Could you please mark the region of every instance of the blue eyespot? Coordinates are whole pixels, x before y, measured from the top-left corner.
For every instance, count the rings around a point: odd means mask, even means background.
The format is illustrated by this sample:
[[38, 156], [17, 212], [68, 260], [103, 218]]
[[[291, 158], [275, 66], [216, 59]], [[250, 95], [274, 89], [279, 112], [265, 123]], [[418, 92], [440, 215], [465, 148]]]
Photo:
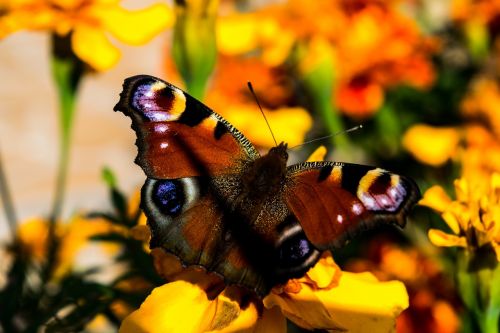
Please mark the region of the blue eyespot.
[[183, 188], [182, 184], [178, 181], [174, 180], [161, 180], [157, 181], [153, 189], [153, 200], [157, 207], [164, 213], [168, 215], [176, 215], [181, 212], [183, 206], [185, 202], [185, 197], [183, 192]]
[[281, 262], [287, 266], [294, 266], [301, 263], [310, 256], [314, 249], [312, 245], [307, 239], [303, 233], [298, 233], [283, 242], [280, 247], [279, 252], [279, 257]]

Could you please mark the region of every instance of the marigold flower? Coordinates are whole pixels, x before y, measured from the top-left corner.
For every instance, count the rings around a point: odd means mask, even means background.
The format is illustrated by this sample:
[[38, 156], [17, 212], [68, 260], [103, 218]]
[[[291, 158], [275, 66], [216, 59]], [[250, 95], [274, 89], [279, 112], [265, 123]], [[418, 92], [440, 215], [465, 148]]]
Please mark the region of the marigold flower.
[[131, 11], [119, 6], [119, 0], [92, 0], [88, 1], [78, 0], [25, 0], [21, 1], [8, 1], [0, 5], [0, 39], [16, 31], [25, 29], [30, 30], [46, 30], [51, 31], [60, 36], [71, 35], [72, 48], [75, 54], [94, 69], [100, 71], [108, 69], [117, 63], [121, 53], [109, 40], [105, 34], [109, 33], [115, 38], [127, 44], [136, 45], [144, 44], [167, 27], [173, 24], [173, 15], [170, 9], [164, 4], [156, 4], [144, 9]]
[[[214, 76], [211, 88], [208, 92], [205, 101], [213, 110], [220, 114], [249, 138], [256, 146], [265, 147], [273, 147], [275, 143], [258, 106], [247, 87], [247, 82], [251, 82], [254, 88], [274, 134], [277, 140], [286, 142], [291, 146], [297, 145], [303, 142], [305, 135], [312, 126], [312, 118], [305, 109], [296, 105], [293, 100], [293, 92], [288, 81], [279, 68], [270, 67], [254, 59], [240, 59], [223, 57], [220, 62]], [[240, 78], [239, 82], [235, 82], [235, 78]]]
[[226, 15], [218, 25], [218, 37], [221, 53], [230, 56], [258, 54], [259, 59], [268, 65], [277, 66], [284, 63], [296, 49], [294, 45], [309, 48], [312, 40], [324, 40], [334, 52], [332, 61], [338, 65], [334, 68], [336, 80], [334, 96], [338, 108], [349, 115], [357, 117], [369, 116], [378, 110], [383, 103], [385, 90], [395, 85], [406, 84], [419, 88], [425, 88], [431, 85], [434, 79], [434, 69], [428, 56], [437, 49], [436, 41], [422, 35], [415, 22], [399, 11], [395, 3], [388, 1], [359, 1], [355, 2], [319, 0], [312, 3], [302, 0], [290, 0], [284, 3], [267, 6], [254, 13]]
[[395, 317], [407, 306], [408, 301], [406, 292], [402, 283], [395, 281], [382, 283], [369, 273], [359, 274], [341, 272], [329, 255], [324, 256], [303, 278], [291, 280], [285, 285], [274, 288], [272, 292], [261, 301], [254, 298], [246, 301], [245, 292], [239, 288], [233, 287], [226, 288], [223, 293], [210, 296], [210, 290], [220, 290], [221, 279], [217, 276], [205, 273], [194, 268], [183, 269], [177, 259], [158, 249], [152, 251], [158, 271], [165, 277], [173, 281], [155, 289], [138, 310], [134, 312], [123, 321], [120, 332], [197, 332], [214, 331], [231, 332], [246, 329], [257, 332], [286, 332], [285, 316], [300, 326], [309, 329], [347, 329], [351, 332], [387, 332], [393, 330]]
[[433, 166], [439, 166], [451, 159], [457, 157], [460, 139], [460, 133], [457, 129], [449, 127], [434, 127], [422, 124], [416, 124], [406, 131], [402, 141], [403, 147], [413, 155], [420, 162]]
[[498, 111], [500, 108], [500, 88], [498, 82], [492, 78], [481, 77], [472, 82], [467, 94], [461, 103], [461, 110], [467, 118], [476, 118], [486, 120], [497, 136], [500, 135], [500, 115]]
[[[85, 246], [89, 244], [91, 237], [97, 235], [113, 231], [121, 231], [103, 219], [86, 219], [81, 216], [77, 215], [70, 220], [67, 224], [56, 224], [56, 235], [61, 241], [57, 259], [56, 269], [54, 276], [59, 277], [70, 270], [75, 264], [75, 259], [77, 255]], [[30, 218], [23, 222], [18, 229], [19, 240], [34, 260], [39, 261], [46, 259], [48, 236], [48, 229], [49, 225], [47, 220], [40, 218]], [[105, 245], [104, 249], [112, 253], [116, 253], [119, 247], [115, 244], [106, 242], [102, 245]]]
[[434, 229], [429, 229], [429, 238], [436, 246], [454, 246], [465, 247], [472, 251], [476, 250], [484, 246], [490, 246], [495, 252], [498, 262], [500, 260], [500, 219], [500, 174], [496, 173], [485, 179], [469, 179], [463, 178], [454, 180], [456, 199], [452, 201], [439, 186], [430, 187], [419, 204], [435, 209], [442, 217], [451, 230], [452, 234], [446, 233], [440, 230]]
[[366, 251], [361, 258], [352, 260], [348, 263], [346, 268], [355, 272], [366, 271], [371, 271], [382, 281], [394, 279], [402, 281], [408, 290], [410, 307], [397, 318], [397, 331], [408, 333], [430, 332], [455, 333], [459, 331], [460, 321], [456, 308], [458, 300], [450, 280], [444, 273], [442, 265], [435, 256], [430, 256], [413, 247], [397, 245], [388, 239], [378, 238], [369, 243]]

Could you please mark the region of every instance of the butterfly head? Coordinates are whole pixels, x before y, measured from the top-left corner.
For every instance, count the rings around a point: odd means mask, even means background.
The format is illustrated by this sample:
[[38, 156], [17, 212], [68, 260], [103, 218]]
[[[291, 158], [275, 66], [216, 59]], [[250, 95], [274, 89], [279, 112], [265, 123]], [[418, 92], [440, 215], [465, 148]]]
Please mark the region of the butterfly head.
[[277, 160], [281, 161], [286, 165], [289, 156], [287, 151], [288, 149], [288, 144], [284, 142], [281, 142], [280, 144], [275, 147], [271, 148], [268, 154], [268, 155]]

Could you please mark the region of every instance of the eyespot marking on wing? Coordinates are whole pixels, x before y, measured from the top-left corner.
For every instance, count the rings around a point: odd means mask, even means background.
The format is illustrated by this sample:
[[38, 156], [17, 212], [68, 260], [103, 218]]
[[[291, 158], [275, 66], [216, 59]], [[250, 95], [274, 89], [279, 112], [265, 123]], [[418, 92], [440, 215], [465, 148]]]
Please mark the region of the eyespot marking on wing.
[[137, 84], [133, 93], [131, 103], [133, 108], [138, 111], [150, 121], [158, 122], [163, 121], [174, 121], [180, 118], [186, 107], [186, 97], [182, 91], [174, 87], [168, 88], [164, 82], [158, 81], [146, 80]]
[[407, 192], [401, 180], [400, 176], [393, 174], [392, 175], [382, 169], [379, 168], [368, 171], [361, 179], [357, 191], [357, 196], [369, 211], [381, 211], [394, 212], [398, 211], [405, 200], [407, 196]]

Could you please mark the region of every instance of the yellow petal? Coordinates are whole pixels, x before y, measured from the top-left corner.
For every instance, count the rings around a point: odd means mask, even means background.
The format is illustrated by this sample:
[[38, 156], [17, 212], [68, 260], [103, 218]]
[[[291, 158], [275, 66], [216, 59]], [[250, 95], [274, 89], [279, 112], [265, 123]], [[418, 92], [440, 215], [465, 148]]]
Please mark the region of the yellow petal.
[[226, 55], [240, 55], [251, 51], [258, 47], [258, 31], [259, 25], [254, 16], [250, 14], [240, 14], [222, 17], [217, 21], [216, 29], [217, 45], [219, 52]]
[[307, 162], [318, 161], [324, 161], [325, 157], [327, 153], [327, 149], [325, 146], [321, 145], [308, 157]]
[[456, 193], [457, 201], [464, 202], [468, 202], [469, 200], [469, 184], [467, 180], [463, 178], [459, 178], [461, 179], [456, 179], [454, 182], [455, 191]]
[[258, 314], [254, 304], [252, 303], [244, 310], [240, 310], [238, 303], [224, 295], [220, 295], [213, 301], [217, 303], [216, 311], [213, 317], [210, 321], [210, 329], [219, 332], [229, 332], [240, 331], [244, 332], [252, 329], [258, 318]]
[[441, 186], [435, 185], [428, 189], [424, 194], [423, 198], [419, 202], [420, 205], [426, 206], [439, 212], [444, 212], [452, 201]]
[[500, 262], [500, 246], [499, 242], [495, 241], [492, 241], [491, 244], [495, 252], [496, 256], [498, 262]]
[[456, 152], [460, 138], [459, 133], [455, 128], [439, 128], [420, 124], [412, 126], [404, 135], [402, 141], [404, 148], [412, 154], [418, 161], [434, 166], [438, 166], [443, 164], [448, 160], [456, 155]]
[[101, 71], [108, 69], [115, 65], [118, 61], [120, 57], [120, 53], [117, 48], [112, 45], [101, 30], [90, 26], [81, 25], [76, 27], [72, 35], [72, 47], [76, 55], [86, 63], [96, 70]]
[[34, 217], [26, 220], [20, 225], [17, 231], [18, 236], [20, 240], [23, 245], [34, 258], [38, 260], [45, 258], [46, 245], [48, 236], [48, 221], [38, 217]]
[[395, 332], [395, 319], [402, 311], [408, 307], [409, 302], [407, 293], [404, 284], [398, 281], [380, 282], [372, 275], [368, 273], [358, 274], [343, 272], [339, 285], [333, 289], [327, 290], [320, 290], [315, 293], [328, 310], [332, 317], [343, 327], [347, 329], [349, 333], [364, 332], [376, 333], [381, 332]]
[[258, 319], [258, 313], [255, 304], [251, 303], [246, 309], [240, 311], [239, 304], [222, 295], [218, 297], [218, 303], [217, 312], [212, 322], [212, 332], [222, 332], [226, 333], [233, 332], [252, 332], [256, 331], [255, 328]]
[[311, 268], [305, 276], [309, 278], [308, 280], [312, 283], [313, 289], [320, 289], [331, 288], [338, 285], [338, 282], [342, 273], [340, 269], [334, 261], [331, 255], [328, 255], [321, 258], [316, 265]]
[[[279, 142], [283, 141], [288, 143], [290, 147], [302, 143], [306, 133], [312, 126], [312, 119], [308, 112], [304, 109], [299, 107], [292, 107], [288, 108], [281, 108], [274, 111], [264, 110], [277, 141]], [[227, 107], [224, 111], [223, 116], [232, 124], [247, 136], [255, 145], [263, 147], [270, 147], [275, 146], [271, 133], [266, 123], [259, 110], [253, 105], [235, 104]]]
[[459, 222], [454, 214], [450, 212], [445, 212], [441, 215], [443, 219], [453, 232], [457, 235], [460, 233], [460, 227]]
[[181, 333], [188, 332], [200, 332], [205, 330], [210, 327], [210, 322], [214, 315], [216, 310], [216, 302], [209, 301], [204, 291], [196, 285], [182, 281], [177, 281], [155, 288], [152, 292], [146, 299], [139, 309], [135, 311], [125, 318], [119, 330], [120, 333], [160, 333], [169, 332], [173, 333], [177, 332]]
[[174, 19], [174, 15], [171, 9], [167, 6], [163, 4], [156, 4], [147, 8], [139, 10], [131, 11], [115, 6], [108, 8], [104, 11], [98, 12], [106, 30], [110, 31], [117, 39], [127, 44], [136, 45], [142, 45], [149, 41], [159, 33], [173, 25]]
[[465, 247], [468, 245], [464, 236], [460, 237], [453, 235], [445, 233], [443, 231], [436, 229], [430, 229], [428, 232], [428, 236], [430, 240], [433, 244], [437, 246], [450, 247], [454, 246]]
[[342, 328], [334, 318], [329, 313], [325, 307], [310, 287], [304, 284], [299, 293], [285, 293], [279, 294], [271, 293], [264, 298], [263, 302], [265, 307], [269, 309], [275, 306], [279, 306], [284, 314], [292, 321], [303, 328], [311, 330], [316, 329], [338, 330]]

